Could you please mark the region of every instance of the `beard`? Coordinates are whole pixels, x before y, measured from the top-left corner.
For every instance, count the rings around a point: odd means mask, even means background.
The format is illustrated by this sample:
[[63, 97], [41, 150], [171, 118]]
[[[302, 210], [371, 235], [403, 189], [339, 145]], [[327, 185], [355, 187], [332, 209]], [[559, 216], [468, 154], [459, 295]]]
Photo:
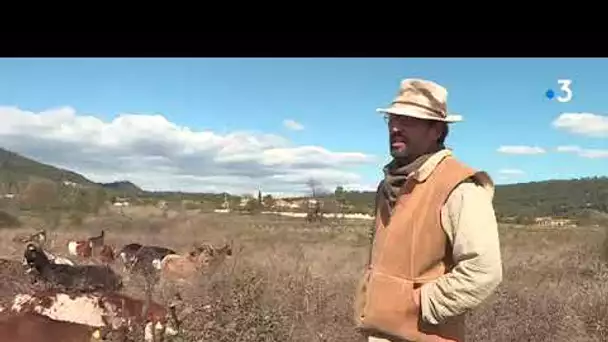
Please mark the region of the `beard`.
[[398, 159], [407, 159], [409, 152], [409, 145], [407, 139], [398, 133], [393, 133], [395, 134], [391, 134], [389, 141], [390, 141], [390, 153], [393, 158]]
[[405, 148], [396, 148], [391, 146], [390, 153], [393, 158], [401, 160], [407, 159], [409, 155], [408, 150], [405, 146]]

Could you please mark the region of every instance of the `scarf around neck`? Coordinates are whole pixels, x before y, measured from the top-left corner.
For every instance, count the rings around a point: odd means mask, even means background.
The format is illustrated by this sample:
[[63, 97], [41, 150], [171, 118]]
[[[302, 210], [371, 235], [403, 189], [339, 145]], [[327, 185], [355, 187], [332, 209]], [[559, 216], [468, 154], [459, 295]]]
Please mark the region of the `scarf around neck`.
[[384, 180], [382, 183], [382, 197], [388, 204], [390, 210], [392, 210], [398, 195], [409, 175], [419, 169], [427, 160], [433, 156], [436, 152], [432, 152], [420, 156], [410, 163], [406, 164], [394, 159], [383, 167], [384, 176]]

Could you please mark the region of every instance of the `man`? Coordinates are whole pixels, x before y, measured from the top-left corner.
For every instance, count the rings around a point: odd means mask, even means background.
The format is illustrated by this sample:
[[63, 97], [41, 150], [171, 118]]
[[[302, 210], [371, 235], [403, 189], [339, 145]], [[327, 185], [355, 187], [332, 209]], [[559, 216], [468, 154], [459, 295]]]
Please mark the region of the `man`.
[[494, 192], [493, 182], [487, 173], [474, 170], [456, 159], [444, 145], [448, 132], [448, 124], [463, 120], [460, 115], [447, 115], [447, 90], [438, 84], [425, 80], [407, 79], [402, 81], [399, 93], [388, 109], [377, 109], [385, 115], [388, 123], [392, 161], [384, 167], [385, 178], [379, 185], [376, 195], [376, 216], [369, 262], [357, 293], [355, 308], [357, 327], [368, 336], [368, 342], [425, 341], [455, 341], [465, 341], [464, 314], [482, 303], [495, 289], [502, 280], [502, 265], [497, 224], [492, 203]]

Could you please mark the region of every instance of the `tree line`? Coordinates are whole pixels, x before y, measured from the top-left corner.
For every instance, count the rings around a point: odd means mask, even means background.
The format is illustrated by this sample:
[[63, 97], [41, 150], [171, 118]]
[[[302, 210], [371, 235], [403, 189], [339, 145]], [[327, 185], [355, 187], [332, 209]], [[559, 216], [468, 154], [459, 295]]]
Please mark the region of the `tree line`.
[[[46, 214], [59, 212], [77, 215], [97, 214], [103, 207], [120, 197], [125, 197], [134, 204], [156, 205], [161, 201], [182, 205], [186, 202], [186, 209], [202, 209], [210, 211], [228, 206], [232, 208], [241, 208], [242, 198], [247, 197], [251, 198], [244, 209], [250, 211], [256, 211], [273, 208], [277, 199], [261, 190], [255, 195], [240, 196], [226, 193], [212, 194], [169, 192], [143, 192], [135, 194], [108, 189], [98, 186], [85, 186], [71, 183], [37, 179], [26, 182], [1, 182], [0, 188], [2, 194], [19, 193], [18, 200], [1, 199], [5, 207], [8, 203], [22, 211], [32, 211]], [[497, 186], [494, 201], [497, 217], [501, 220], [509, 220], [526, 223], [543, 216], [575, 218], [583, 220], [587, 218], [608, 215], [608, 177], [593, 177], [568, 180], [554, 180]], [[322, 212], [362, 213], [373, 214], [375, 193], [371, 191], [349, 191], [340, 186], [331, 191], [323, 188], [319, 182], [310, 179], [307, 184], [310, 190], [307, 196], [292, 199], [314, 198], [322, 201]]]

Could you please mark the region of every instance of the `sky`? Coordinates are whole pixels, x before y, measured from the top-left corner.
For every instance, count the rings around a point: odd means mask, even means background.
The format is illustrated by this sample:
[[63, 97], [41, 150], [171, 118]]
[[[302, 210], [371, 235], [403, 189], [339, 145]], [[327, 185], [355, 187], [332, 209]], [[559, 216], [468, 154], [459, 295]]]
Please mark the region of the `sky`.
[[[448, 89], [448, 111], [464, 116], [464, 121], [452, 124], [447, 143], [457, 157], [475, 168], [489, 172], [497, 184], [608, 175], [608, 59], [351, 59], [242, 59], [104, 59], [0, 59], [0, 146], [40, 161], [78, 172], [97, 182], [129, 180], [147, 190], [205, 191], [243, 194], [261, 191], [278, 195], [298, 194], [307, 190], [307, 181], [313, 178], [329, 191], [340, 185], [353, 190], [374, 190], [382, 176], [382, 166], [389, 161], [387, 125], [375, 108], [387, 106], [397, 93], [401, 79], [422, 78], [437, 82]], [[571, 79], [572, 98], [568, 103], [546, 98], [545, 92], [551, 88], [557, 96], [564, 96], [558, 83], [560, 79]]]

